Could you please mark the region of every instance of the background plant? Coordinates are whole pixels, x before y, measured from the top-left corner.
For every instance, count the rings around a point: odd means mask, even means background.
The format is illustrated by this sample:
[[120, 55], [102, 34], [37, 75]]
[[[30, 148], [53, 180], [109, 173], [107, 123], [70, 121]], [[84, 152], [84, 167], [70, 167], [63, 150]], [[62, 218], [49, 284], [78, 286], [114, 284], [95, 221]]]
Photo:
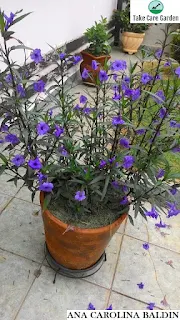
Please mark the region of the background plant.
[[171, 48], [171, 51], [172, 57], [180, 63], [180, 29], [177, 29], [175, 33], [174, 31], [172, 34], [173, 38], [172, 36]]
[[86, 37], [89, 43], [90, 43], [89, 52], [94, 55], [97, 56], [109, 54], [111, 50], [111, 48], [108, 42], [110, 36], [108, 33], [108, 28], [107, 19], [102, 17], [101, 16], [101, 20], [99, 22], [95, 22], [94, 27], [93, 25], [90, 29], [89, 27], [84, 34]]
[[[160, 218], [159, 227], [164, 227], [161, 212], [169, 217], [177, 215], [180, 211], [177, 207], [175, 195], [177, 191], [179, 172], [175, 174], [171, 172], [171, 166], [166, 157], [167, 152], [179, 154], [180, 148], [179, 122], [177, 120], [177, 109], [179, 105], [179, 89], [180, 67], [175, 68], [171, 81], [164, 80], [161, 74], [161, 64], [163, 60], [163, 53], [169, 33], [169, 26], [161, 49], [153, 53], [158, 62], [154, 75], [143, 71], [144, 62], [150, 54], [142, 50], [142, 60], [127, 68], [126, 61], [118, 60], [112, 62], [99, 71], [95, 86], [95, 95], [81, 95], [77, 98], [67, 87], [65, 81], [67, 65], [80, 61], [80, 56], [69, 56], [64, 52], [58, 53], [54, 50], [57, 65], [59, 72], [59, 79], [54, 78], [54, 84], [47, 89], [42, 79], [32, 80], [31, 73], [27, 73], [28, 67], [26, 55], [23, 67], [19, 66], [10, 59], [12, 50], [26, 49], [23, 45], [11, 46], [9, 41], [14, 33], [9, 29], [24, 17], [11, 14], [9, 18], [1, 12], [0, 19], [1, 32], [4, 42], [1, 48], [1, 58], [6, 66], [0, 77], [1, 85], [1, 115], [2, 119], [0, 140], [3, 151], [0, 155], [2, 162], [0, 169], [1, 173], [6, 171], [12, 174], [11, 180], [16, 184], [19, 179], [23, 180], [25, 185], [32, 191], [32, 200], [37, 190], [45, 192], [45, 207], [57, 202], [63, 204], [67, 211], [72, 213], [74, 219], [80, 220], [82, 215], [87, 218], [92, 215], [100, 216], [107, 211], [107, 223], [111, 223], [114, 218], [119, 216], [128, 210], [130, 204], [133, 205], [135, 218], [139, 213], [144, 217]], [[31, 59], [38, 64], [43, 61], [40, 48], [30, 52]], [[42, 107], [38, 99], [42, 92], [46, 92], [48, 99]], [[81, 76], [85, 78], [91, 76], [85, 68]], [[33, 88], [35, 95], [33, 102], [29, 97], [29, 93]], [[144, 204], [148, 201], [151, 205], [151, 210], [147, 212]], [[92, 61], [92, 67], [95, 71], [98, 67], [96, 61]], [[170, 60], [164, 60], [164, 66], [171, 66]], [[52, 94], [53, 89], [56, 94]], [[49, 109], [53, 102], [53, 107]], [[107, 210], [111, 212], [110, 216]]]

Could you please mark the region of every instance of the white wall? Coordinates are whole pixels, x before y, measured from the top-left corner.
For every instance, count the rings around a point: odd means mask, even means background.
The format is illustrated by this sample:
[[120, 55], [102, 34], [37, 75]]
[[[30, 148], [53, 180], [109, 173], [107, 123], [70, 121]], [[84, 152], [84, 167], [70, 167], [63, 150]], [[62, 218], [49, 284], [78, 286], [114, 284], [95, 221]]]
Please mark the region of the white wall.
[[117, 8], [117, 0], [0, 0], [1, 11], [3, 9], [8, 16], [10, 11], [14, 12], [23, 8], [24, 13], [33, 11], [33, 13], [13, 27], [17, 33], [17, 37], [23, 41], [25, 45], [35, 48], [41, 48], [43, 54], [50, 50], [48, 43], [53, 46], [57, 45], [61, 45], [82, 35], [87, 27], [91, 27], [95, 20], [99, 20], [101, 15], [104, 17], [110, 18], [113, 10]]

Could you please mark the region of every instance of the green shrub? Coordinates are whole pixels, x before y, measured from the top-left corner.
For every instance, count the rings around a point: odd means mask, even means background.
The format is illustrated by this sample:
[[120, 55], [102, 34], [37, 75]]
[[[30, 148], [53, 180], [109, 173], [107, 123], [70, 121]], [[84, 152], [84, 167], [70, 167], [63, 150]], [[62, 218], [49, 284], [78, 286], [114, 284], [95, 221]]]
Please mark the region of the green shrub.
[[172, 57], [180, 63], [180, 29], [177, 29], [177, 31], [173, 33], [173, 37], [171, 45], [171, 51]]

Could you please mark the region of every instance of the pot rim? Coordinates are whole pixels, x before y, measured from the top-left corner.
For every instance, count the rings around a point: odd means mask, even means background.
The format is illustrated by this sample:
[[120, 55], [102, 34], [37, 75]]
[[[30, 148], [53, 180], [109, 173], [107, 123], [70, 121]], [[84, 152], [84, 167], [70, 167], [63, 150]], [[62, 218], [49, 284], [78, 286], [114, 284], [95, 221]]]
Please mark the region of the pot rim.
[[139, 38], [140, 37], [145, 36], [145, 33], [138, 33], [125, 31], [121, 34], [132, 36], [130, 35], [134, 36], [134, 35]]
[[100, 59], [105, 58], [111, 58], [111, 56], [109, 54], [105, 55], [95, 56], [91, 54], [85, 50], [84, 50], [80, 53], [83, 55], [84, 54], [90, 57], [95, 59], [99, 59], [100, 57]]
[[[89, 234], [104, 233], [115, 227], [119, 224], [119, 222], [124, 220], [127, 216], [129, 214], [125, 213], [124, 213], [116, 220], [113, 223], [106, 226], [95, 228], [90, 229], [86, 228], [82, 228], [74, 226], [75, 230], [74, 228], [73, 232], [77, 232], [83, 234]], [[44, 210], [42, 209], [42, 205], [44, 198], [44, 193], [42, 192], [40, 192], [40, 205], [41, 203], [42, 214], [46, 214], [49, 218], [50, 219], [57, 224], [66, 230], [67, 229], [69, 225], [63, 222], [59, 219], [54, 216], [48, 209]]]

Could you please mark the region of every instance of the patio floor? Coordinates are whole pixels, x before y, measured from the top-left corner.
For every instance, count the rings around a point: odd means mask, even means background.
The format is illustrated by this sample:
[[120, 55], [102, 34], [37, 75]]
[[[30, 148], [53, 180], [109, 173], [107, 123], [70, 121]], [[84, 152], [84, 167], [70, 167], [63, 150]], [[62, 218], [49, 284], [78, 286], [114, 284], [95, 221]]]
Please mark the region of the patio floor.
[[[148, 225], [140, 216], [135, 222], [134, 227], [127, 221], [122, 225], [112, 240], [106, 251], [107, 260], [96, 274], [88, 278], [80, 280], [71, 279], [58, 275], [54, 284], [55, 273], [47, 264], [44, 254], [44, 230], [40, 211], [38, 195], [32, 205], [29, 191], [20, 184], [16, 188], [11, 182], [7, 183], [8, 176], [2, 175], [0, 179], [1, 186], [0, 195], [0, 312], [0, 320], [65, 320], [67, 309], [87, 309], [89, 302], [93, 302], [97, 309], [104, 309], [112, 303], [113, 309], [136, 310], [146, 309], [148, 303], [155, 302], [156, 308], [165, 309], [180, 309], [180, 265], [180, 216], [162, 220], [169, 225], [166, 229], [155, 229], [154, 221], [149, 220]], [[113, 58], [137, 60], [135, 56], [129, 56], [120, 52], [117, 48], [112, 54]], [[147, 241], [151, 247], [148, 251], [144, 250], [143, 245]], [[138, 289], [137, 283], [144, 282], [144, 289]], [[79, 84], [78, 91], [82, 92], [87, 88]]]

